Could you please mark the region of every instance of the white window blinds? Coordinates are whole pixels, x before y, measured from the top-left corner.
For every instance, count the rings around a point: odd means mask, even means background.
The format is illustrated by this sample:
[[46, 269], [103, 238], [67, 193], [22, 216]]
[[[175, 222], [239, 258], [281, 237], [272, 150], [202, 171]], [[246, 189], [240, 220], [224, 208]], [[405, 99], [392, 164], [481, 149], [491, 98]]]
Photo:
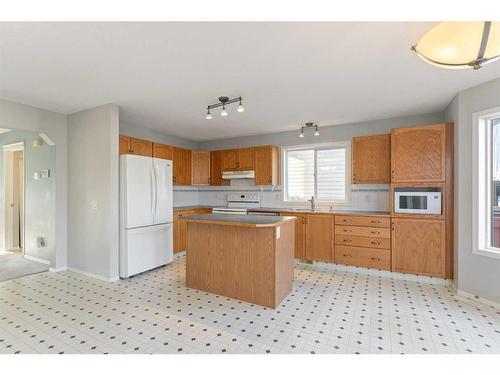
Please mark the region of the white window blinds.
[[321, 200], [331, 201], [338, 200], [345, 200], [346, 180], [345, 182], [346, 168], [346, 152], [344, 148], [338, 149], [326, 149], [317, 151], [317, 194], [316, 199]]
[[301, 201], [310, 199], [314, 194], [314, 150], [310, 149], [304, 150], [289, 150], [287, 153], [287, 182], [288, 199], [294, 201]]
[[289, 148], [284, 150], [285, 165], [284, 182], [284, 197], [285, 201], [308, 201], [313, 195], [317, 201], [339, 202], [345, 202], [348, 198], [347, 194], [348, 184], [349, 147], [348, 143], [329, 147], [323, 146], [300, 148]]

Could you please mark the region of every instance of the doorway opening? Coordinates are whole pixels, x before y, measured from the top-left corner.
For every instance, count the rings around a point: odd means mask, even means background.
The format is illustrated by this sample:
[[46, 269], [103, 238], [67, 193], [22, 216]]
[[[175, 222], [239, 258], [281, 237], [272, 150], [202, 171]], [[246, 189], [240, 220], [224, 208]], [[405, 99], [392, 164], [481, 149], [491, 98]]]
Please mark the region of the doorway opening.
[[3, 145], [4, 167], [4, 221], [5, 225], [4, 232], [4, 250], [8, 252], [16, 253], [20, 255], [24, 255], [24, 221], [25, 183], [24, 142]]

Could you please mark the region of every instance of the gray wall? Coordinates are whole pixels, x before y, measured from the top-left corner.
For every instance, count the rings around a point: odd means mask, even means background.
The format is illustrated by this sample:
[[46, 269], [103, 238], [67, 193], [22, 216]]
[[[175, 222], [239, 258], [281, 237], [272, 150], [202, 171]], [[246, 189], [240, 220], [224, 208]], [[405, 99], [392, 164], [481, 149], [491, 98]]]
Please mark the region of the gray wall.
[[[69, 227], [68, 266], [73, 269], [87, 273], [106, 280], [117, 280], [119, 272], [119, 158], [118, 144], [119, 126], [119, 110], [117, 105], [108, 104], [95, 108], [68, 115], [69, 163]], [[97, 209], [92, 209], [90, 204], [93, 200], [97, 201]]]
[[500, 78], [486, 83], [461, 92], [450, 104], [446, 111], [447, 118], [455, 120], [455, 152], [456, 162], [455, 166], [456, 178], [455, 190], [456, 198], [456, 218], [457, 222], [456, 229], [458, 237], [456, 243], [458, 257], [456, 286], [460, 290], [500, 303], [500, 288], [497, 283], [500, 275], [500, 259], [472, 254], [472, 183], [473, 179], [472, 168], [472, 117], [473, 113], [495, 107], [500, 106]]
[[305, 138], [298, 138], [299, 126], [296, 130], [262, 135], [207, 141], [198, 144], [199, 149], [213, 150], [227, 148], [243, 147], [257, 145], [270, 144], [282, 146], [287, 146], [325, 142], [349, 140], [354, 136], [370, 135], [388, 133], [393, 128], [424, 124], [439, 123], [444, 121], [444, 113], [436, 113], [434, 114], [428, 114], [363, 122], [321, 127], [319, 137], [315, 137], [312, 130], [305, 131]]
[[[37, 133], [15, 130], [0, 135], [0, 146], [24, 141], [25, 185], [25, 239], [24, 250], [25, 254], [51, 262], [52, 253], [54, 253], [55, 217], [55, 146], [50, 146], [45, 143], [39, 147], [32, 147], [31, 142], [38, 137]], [[0, 214], [0, 242], [4, 247], [5, 216], [3, 215], [5, 208], [5, 202], [4, 159], [4, 153], [0, 150]], [[33, 173], [42, 169], [50, 169], [51, 174], [49, 178], [34, 180]], [[36, 237], [44, 237], [47, 245], [38, 249]]]
[[159, 143], [167, 144], [175, 146], [193, 149], [197, 149], [198, 145], [197, 142], [173, 136], [145, 127], [137, 126], [129, 125], [131, 124], [120, 123], [119, 128], [120, 134], [148, 140]]
[[0, 99], [0, 127], [5, 128], [23, 130], [46, 134], [55, 144], [55, 168], [51, 171], [54, 173], [55, 185], [55, 207], [53, 208], [54, 216], [53, 220], [55, 233], [54, 237], [52, 253], [47, 255], [50, 259], [50, 266], [54, 269], [63, 269], [67, 263], [67, 197], [68, 192], [67, 179], [67, 173], [68, 169], [67, 160], [67, 125], [66, 116], [61, 114], [44, 110], [29, 106]]
[[448, 122], [454, 123], [454, 175], [454, 209], [455, 207], [454, 216], [454, 247], [453, 251], [454, 255], [453, 263], [454, 275], [454, 282], [455, 286], [458, 286], [458, 280], [460, 276], [458, 267], [459, 261], [458, 247], [459, 239], [458, 235], [459, 231], [457, 230], [458, 226], [458, 212], [460, 208], [458, 203], [459, 199], [459, 192], [460, 188], [459, 181], [459, 174], [461, 173], [458, 167], [459, 145], [458, 146], [459, 122], [459, 95], [457, 94], [445, 110], [445, 121]]

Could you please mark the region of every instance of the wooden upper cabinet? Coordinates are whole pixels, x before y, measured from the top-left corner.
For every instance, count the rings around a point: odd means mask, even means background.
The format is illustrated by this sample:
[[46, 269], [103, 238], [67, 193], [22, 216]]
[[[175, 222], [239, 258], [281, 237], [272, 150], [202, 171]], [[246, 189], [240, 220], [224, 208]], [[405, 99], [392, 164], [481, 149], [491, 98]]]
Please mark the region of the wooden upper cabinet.
[[391, 174], [391, 135], [388, 134], [370, 136], [356, 137], [352, 138], [352, 184], [390, 183]]
[[246, 148], [238, 149], [238, 170], [254, 170], [255, 166], [255, 149], [256, 148], [252, 147], [250, 148]]
[[260, 146], [255, 148], [255, 185], [275, 185], [279, 184], [279, 151], [277, 147], [273, 146]]
[[228, 185], [230, 180], [222, 180], [222, 151], [210, 151], [210, 185]]
[[174, 185], [191, 185], [192, 179], [192, 150], [175, 147], [173, 149], [173, 181]]
[[392, 270], [398, 272], [402, 272], [430, 276], [446, 277], [445, 272], [445, 220], [419, 219], [393, 218], [392, 223]]
[[306, 215], [306, 235], [305, 256], [307, 260], [321, 261], [328, 262], [332, 262], [334, 258], [334, 228], [333, 215], [310, 214], [312, 215]]
[[173, 158], [173, 147], [169, 145], [156, 143], [153, 143], [153, 157], [158, 158], [166, 159], [168, 160], [172, 160]]
[[206, 151], [192, 151], [192, 185], [210, 185], [210, 152]]
[[232, 149], [230, 150], [225, 150], [221, 151], [222, 159], [222, 170], [227, 170], [229, 171], [238, 169], [238, 149]]
[[119, 155], [127, 154], [130, 153], [130, 137], [122, 135], [120, 135], [119, 138]]
[[250, 148], [232, 149], [222, 151], [222, 171], [250, 170], [254, 170], [255, 166], [255, 147]]
[[135, 155], [146, 156], [152, 157], [152, 152], [153, 148], [152, 146], [152, 142], [150, 141], [145, 140], [131, 137], [130, 140], [130, 153]]
[[391, 133], [391, 182], [438, 182], [445, 181], [446, 139], [446, 124], [437, 124], [413, 127], [393, 129]]

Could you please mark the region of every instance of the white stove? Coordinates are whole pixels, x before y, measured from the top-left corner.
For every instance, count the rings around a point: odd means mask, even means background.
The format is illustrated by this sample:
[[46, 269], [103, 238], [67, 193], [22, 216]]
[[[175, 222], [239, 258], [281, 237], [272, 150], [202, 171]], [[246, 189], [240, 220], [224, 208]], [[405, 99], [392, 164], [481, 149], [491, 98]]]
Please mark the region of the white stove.
[[213, 213], [236, 214], [245, 215], [248, 213], [248, 209], [254, 208], [258, 208], [261, 206], [260, 197], [259, 193], [235, 193], [227, 195], [227, 207], [217, 207], [213, 209]]

